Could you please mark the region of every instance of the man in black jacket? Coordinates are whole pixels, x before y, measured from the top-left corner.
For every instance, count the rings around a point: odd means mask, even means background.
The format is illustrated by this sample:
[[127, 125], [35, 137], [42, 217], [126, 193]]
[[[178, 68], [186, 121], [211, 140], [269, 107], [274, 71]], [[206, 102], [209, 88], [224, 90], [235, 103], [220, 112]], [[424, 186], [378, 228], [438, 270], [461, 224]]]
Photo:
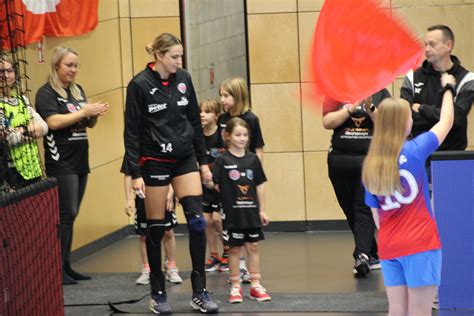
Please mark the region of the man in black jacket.
[[406, 76], [401, 89], [401, 98], [405, 99], [411, 104], [413, 119], [412, 136], [414, 137], [428, 130], [439, 121], [442, 98], [440, 75], [446, 73], [453, 75], [456, 79], [455, 114], [453, 127], [438, 150], [464, 150], [467, 146], [467, 118], [474, 99], [474, 74], [462, 67], [458, 58], [451, 54], [454, 47], [454, 34], [448, 26], [442, 25], [435, 25], [428, 28], [424, 41], [426, 58], [421, 67]]

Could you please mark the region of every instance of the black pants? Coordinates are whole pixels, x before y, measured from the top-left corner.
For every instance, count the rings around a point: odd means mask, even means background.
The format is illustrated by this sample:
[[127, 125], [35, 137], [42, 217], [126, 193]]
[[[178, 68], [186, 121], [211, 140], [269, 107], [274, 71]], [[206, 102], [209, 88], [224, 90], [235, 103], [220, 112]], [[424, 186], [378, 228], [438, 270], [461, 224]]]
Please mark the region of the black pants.
[[55, 177], [58, 183], [59, 208], [60, 214], [61, 238], [61, 245], [62, 263], [69, 262], [73, 237], [73, 228], [74, 222], [78, 214], [80, 206], [85, 190], [87, 182], [88, 174], [69, 174], [65, 175], [56, 175]]
[[355, 244], [354, 257], [361, 253], [364, 253], [378, 260], [377, 245], [374, 234], [375, 230], [375, 225], [370, 208], [365, 203], [365, 193], [361, 178], [362, 163], [365, 156], [360, 156], [346, 155], [338, 153], [329, 153], [328, 158], [328, 166], [329, 176], [335, 192], [338, 202], [346, 217], [354, 237]]

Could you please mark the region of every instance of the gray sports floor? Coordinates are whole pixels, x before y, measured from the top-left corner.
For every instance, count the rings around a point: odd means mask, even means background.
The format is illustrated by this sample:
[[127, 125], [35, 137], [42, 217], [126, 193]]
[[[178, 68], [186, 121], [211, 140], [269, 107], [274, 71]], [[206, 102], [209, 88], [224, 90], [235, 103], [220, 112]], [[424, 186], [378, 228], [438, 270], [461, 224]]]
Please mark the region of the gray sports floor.
[[[262, 283], [273, 297], [272, 302], [257, 303], [244, 298], [244, 303], [231, 305], [227, 302], [228, 294], [227, 273], [212, 272], [207, 274], [208, 278], [207, 286], [213, 297], [220, 305], [220, 314], [231, 315], [279, 316], [294, 315], [313, 315], [336, 316], [366, 315], [373, 316], [386, 315], [387, 303], [380, 271], [374, 271], [366, 278], [354, 278], [352, 271], [353, 261], [351, 254], [353, 245], [352, 236], [349, 232], [300, 232], [296, 233], [266, 233], [266, 240], [260, 243], [261, 258]], [[74, 264], [76, 270], [94, 275], [93, 281], [82, 281], [79, 285], [67, 286], [64, 290], [66, 315], [115, 315], [106, 304], [110, 301], [114, 302], [137, 299], [149, 293], [149, 286], [138, 286], [134, 283], [141, 265], [138, 244], [138, 237], [132, 236]], [[190, 310], [189, 303], [191, 287], [189, 277], [191, 266], [189, 258], [187, 236], [177, 235], [177, 263], [185, 280], [181, 285], [168, 285], [168, 296], [175, 315], [198, 315]], [[147, 296], [141, 302], [115, 306], [134, 315], [147, 314]], [[456, 316], [474, 315], [474, 311], [461, 311], [433, 311], [433, 315]], [[244, 285], [244, 297], [249, 289]]]

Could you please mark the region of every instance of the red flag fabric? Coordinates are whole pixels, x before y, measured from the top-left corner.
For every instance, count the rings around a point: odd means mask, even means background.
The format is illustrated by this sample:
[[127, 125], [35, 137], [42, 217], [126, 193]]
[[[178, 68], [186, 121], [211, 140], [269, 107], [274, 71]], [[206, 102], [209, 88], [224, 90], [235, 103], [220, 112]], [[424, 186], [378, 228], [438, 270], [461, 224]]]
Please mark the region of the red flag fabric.
[[376, 2], [369, 0], [326, 0], [321, 10], [314, 35], [311, 59], [311, 69], [317, 95], [337, 100], [354, 102], [365, 98], [382, 89], [392, 82], [397, 75], [403, 74], [416, 67], [422, 59], [423, 51], [422, 46], [399, 21], [389, 15], [388, 9], [381, 9]]
[[98, 23], [98, 0], [60, 0], [59, 4], [56, 7], [56, 12], [47, 14], [47, 20], [44, 33], [45, 35], [57, 37], [74, 36], [87, 33], [95, 29]]
[[5, 0], [5, 6], [0, 9], [0, 34], [2, 41], [2, 49], [39, 42], [44, 35], [58, 37], [74, 36], [84, 34], [93, 30], [98, 25], [98, 0]]

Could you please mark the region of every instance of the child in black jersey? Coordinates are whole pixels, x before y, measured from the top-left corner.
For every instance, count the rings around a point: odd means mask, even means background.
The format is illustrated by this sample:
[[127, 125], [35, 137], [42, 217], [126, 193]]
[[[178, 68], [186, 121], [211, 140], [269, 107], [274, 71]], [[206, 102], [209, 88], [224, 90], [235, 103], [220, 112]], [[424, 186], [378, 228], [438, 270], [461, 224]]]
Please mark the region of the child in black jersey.
[[229, 303], [239, 303], [243, 300], [240, 282], [239, 259], [242, 245], [247, 251], [251, 285], [250, 298], [259, 301], [270, 301], [271, 297], [260, 283], [260, 273], [258, 241], [265, 239], [261, 228], [269, 223], [269, 218], [265, 212], [264, 189], [265, 176], [260, 159], [253, 153], [247, 151], [250, 135], [249, 127], [243, 119], [233, 118], [227, 122], [224, 134], [226, 145], [228, 150], [216, 159], [213, 170], [216, 187], [222, 194], [224, 237], [230, 246], [229, 257], [231, 287]]
[[[210, 189], [203, 185], [203, 212], [207, 223], [206, 230], [206, 238], [210, 254], [205, 267], [206, 272], [210, 272], [218, 270], [222, 272], [228, 270], [228, 247], [225, 241], [222, 237], [222, 221], [220, 213], [221, 208], [220, 195], [215, 189]], [[221, 112], [221, 104], [216, 100], [204, 100], [199, 104], [201, 122], [205, 139], [208, 160], [209, 166], [212, 172], [212, 164], [217, 156], [221, 154], [223, 146], [218, 136], [218, 131], [217, 120]], [[216, 231], [220, 235], [223, 245], [223, 251], [222, 258], [219, 258]]]
[[[124, 158], [120, 172], [124, 174], [124, 183], [126, 203], [125, 206], [125, 212], [127, 216], [134, 216], [135, 233], [140, 236], [139, 248], [143, 265], [141, 273], [135, 282], [138, 285], [146, 285], [150, 283], [150, 268], [146, 248], [146, 238], [148, 231], [148, 227], [144, 199], [138, 197], [132, 189], [132, 180], [128, 169], [127, 160]], [[165, 227], [165, 233], [162, 241], [165, 251], [166, 258], [165, 263], [166, 276], [165, 277], [168, 282], [178, 284], [183, 282], [176, 264], [176, 242], [174, 229], [178, 224], [175, 208], [175, 199], [174, 190], [170, 184], [166, 202]]]
[[[224, 113], [219, 116], [218, 123], [220, 141], [223, 142], [223, 135], [227, 122], [234, 117], [238, 117], [244, 120], [247, 124], [252, 134], [248, 147], [249, 151], [256, 154], [263, 163], [263, 153], [264, 141], [258, 117], [251, 111], [251, 104], [250, 104], [248, 87], [244, 79], [240, 77], [233, 77], [225, 80], [221, 83], [219, 93], [221, 98], [221, 102]], [[241, 279], [243, 283], [250, 283], [250, 278], [243, 252], [240, 259], [240, 269]]]
[[244, 120], [248, 125], [252, 133], [252, 136], [249, 142], [248, 149], [250, 152], [255, 153], [263, 162], [263, 148], [265, 144], [264, 141], [258, 117], [251, 110], [248, 88], [244, 79], [240, 77], [234, 77], [224, 80], [221, 84], [219, 94], [220, 94], [222, 107], [224, 111], [219, 117], [218, 122], [219, 132], [220, 130], [219, 136], [222, 141], [222, 134], [229, 120], [234, 117], [238, 117]]

